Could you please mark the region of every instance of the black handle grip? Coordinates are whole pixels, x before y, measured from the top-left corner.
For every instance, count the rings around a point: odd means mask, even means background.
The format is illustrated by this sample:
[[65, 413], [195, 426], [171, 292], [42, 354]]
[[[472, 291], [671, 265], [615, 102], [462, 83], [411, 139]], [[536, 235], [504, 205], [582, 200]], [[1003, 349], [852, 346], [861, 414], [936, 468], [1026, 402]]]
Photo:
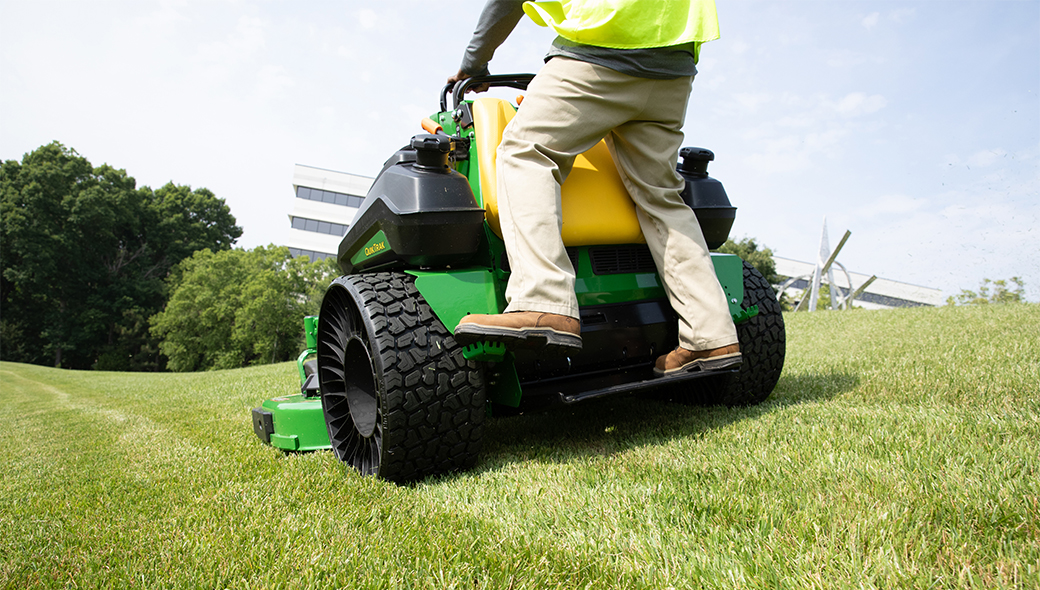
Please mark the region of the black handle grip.
[[509, 74], [505, 75], [493, 75], [472, 77], [458, 82], [453, 85], [449, 84], [442, 89], [440, 96], [440, 106], [442, 112], [447, 111], [447, 92], [452, 91], [452, 110], [456, 109], [463, 99], [467, 90], [475, 85], [487, 84], [491, 87], [509, 87], [522, 90], [526, 90], [530, 81], [534, 78], [534, 74]]

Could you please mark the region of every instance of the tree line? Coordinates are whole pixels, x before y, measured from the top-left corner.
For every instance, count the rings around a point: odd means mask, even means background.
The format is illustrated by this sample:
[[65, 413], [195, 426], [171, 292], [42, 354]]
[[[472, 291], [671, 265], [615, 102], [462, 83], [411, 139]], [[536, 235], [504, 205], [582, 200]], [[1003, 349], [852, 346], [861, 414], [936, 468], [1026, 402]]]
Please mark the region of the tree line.
[[294, 359], [303, 340], [301, 317], [317, 311], [318, 292], [333, 269], [327, 262], [292, 258], [287, 248], [270, 246], [246, 251], [232, 246], [243, 233], [226, 203], [208, 190], [170, 183], [156, 190], [136, 186], [135, 178], [106, 164], [96, 167], [75, 151], [55, 141], [23, 156], [22, 161], [6, 160], [0, 166], [0, 359], [75, 369], [127, 370], [198, 370]]
[[[293, 359], [303, 346], [302, 317], [317, 313], [325, 286], [338, 271], [332, 258], [318, 261], [292, 257], [286, 247], [233, 248], [242, 232], [225, 201], [208, 190], [169, 183], [160, 188], [138, 187], [133, 177], [106, 164], [96, 167], [75, 151], [55, 141], [25, 155], [22, 161], [7, 160], [0, 164], [0, 348], [1, 360], [79, 369], [150, 371], [162, 370], [189, 371], [238, 367]], [[1015, 276], [1009, 282], [984, 280], [977, 291], [964, 290], [947, 304], [1007, 303], [1024, 301], [1024, 283]], [[757, 268], [772, 285], [780, 282], [770, 249], [751, 238], [727, 242], [718, 251], [737, 254]]]

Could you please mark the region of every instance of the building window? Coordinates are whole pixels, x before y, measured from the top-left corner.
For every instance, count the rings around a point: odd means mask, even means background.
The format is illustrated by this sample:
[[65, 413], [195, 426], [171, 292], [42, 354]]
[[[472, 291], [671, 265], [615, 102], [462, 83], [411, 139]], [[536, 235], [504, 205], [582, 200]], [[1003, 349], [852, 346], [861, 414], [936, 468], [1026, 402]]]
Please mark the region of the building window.
[[341, 224], [299, 217], [293, 217], [292, 222], [292, 228], [305, 231], [343, 237], [347, 232], [350, 226]]
[[298, 198], [350, 207], [359, 208], [364, 199], [362, 197], [318, 189], [301, 186], [298, 185], [296, 194]]
[[303, 249], [290, 247], [289, 249], [290, 253], [293, 257], [308, 256], [311, 261], [322, 260], [329, 258], [336, 258], [336, 254], [332, 254]]

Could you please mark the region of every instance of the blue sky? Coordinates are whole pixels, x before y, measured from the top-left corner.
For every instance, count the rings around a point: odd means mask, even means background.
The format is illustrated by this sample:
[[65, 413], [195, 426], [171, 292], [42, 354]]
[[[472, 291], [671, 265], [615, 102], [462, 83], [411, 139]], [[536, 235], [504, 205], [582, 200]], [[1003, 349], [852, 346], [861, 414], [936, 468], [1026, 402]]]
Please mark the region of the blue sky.
[[[1030, 301], [1040, 299], [1040, 0], [818, 1], [718, 1], [722, 39], [705, 45], [685, 129], [688, 144], [716, 151], [710, 172], [724, 183], [739, 213], [732, 236], [753, 236], [784, 258], [814, 260], [825, 215], [833, 245], [847, 228], [853, 232], [839, 259], [849, 270], [941, 289], [950, 296], [987, 278], [1023, 277]], [[208, 188], [226, 200], [245, 231], [240, 247], [286, 242], [295, 163], [366, 175], [376, 174], [383, 160], [419, 130], [419, 120], [433, 111], [445, 78], [456, 70], [483, 1], [308, 2], [233, 0], [0, 0], [0, 158], [12, 159], [56, 139], [93, 161], [125, 168], [141, 185], [160, 186], [168, 181]], [[553, 34], [524, 21], [490, 63], [493, 73], [537, 71]]]

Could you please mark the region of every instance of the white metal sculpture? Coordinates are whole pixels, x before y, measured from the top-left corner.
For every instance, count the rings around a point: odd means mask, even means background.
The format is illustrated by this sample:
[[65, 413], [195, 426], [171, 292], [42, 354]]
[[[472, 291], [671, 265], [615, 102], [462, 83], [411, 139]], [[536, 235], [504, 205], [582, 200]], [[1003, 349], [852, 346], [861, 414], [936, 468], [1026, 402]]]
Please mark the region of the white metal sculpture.
[[[829, 240], [826, 217], [824, 217], [819, 250], [815, 267], [812, 274], [791, 278], [782, 285], [778, 293], [782, 295], [786, 289], [799, 280], [808, 280], [809, 284], [795, 309], [799, 311], [806, 309], [811, 312], [816, 310], [821, 286], [825, 279], [830, 288], [830, 303], [831, 309], [851, 309], [852, 304], [877, 277], [873, 275], [857, 288], [853, 289], [851, 276], [842, 263], [836, 261], [836, 257], [851, 235], [851, 231], [846, 230], [842, 238], [832, 252], [829, 246]], [[843, 296], [842, 289], [834, 280], [833, 265], [837, 265], [844, 274], [847, 287], [847, 295]]]

